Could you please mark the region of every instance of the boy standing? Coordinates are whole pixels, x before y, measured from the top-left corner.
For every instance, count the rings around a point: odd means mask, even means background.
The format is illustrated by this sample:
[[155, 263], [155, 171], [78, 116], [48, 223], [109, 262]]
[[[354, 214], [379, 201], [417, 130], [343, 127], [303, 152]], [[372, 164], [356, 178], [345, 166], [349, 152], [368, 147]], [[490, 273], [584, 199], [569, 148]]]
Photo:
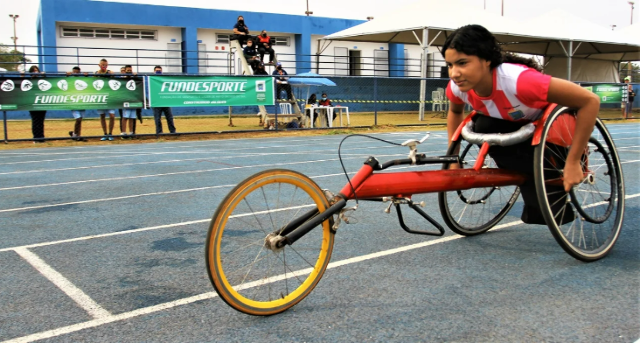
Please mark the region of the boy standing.
[[[127, 135], [132, 136], [134, 135], [134, 127], [136, 123], [136, 109], [126, 108], [123, 111], [123, 117], [121, 129], [123, 138], [125, 138]], [[136, 75], [132, 71], [132, 65], [127, 65], [123, 68], [125, 68], [125, 75]], [[128, 123], [129, 130], [127, 134], [126, 128]]]
[[[78, 141], [86, 142], [87, 140], [83, 138], [79, 138], [81, 135], [81, 128], [82, 120], [85, 114], [85, 110], [71, 110], [72, 114], [75, 119], [74, 130], [69, 132], [70, 137], [71, 136], [73, 140]], [[74, 66], [71, 73], [68, 72], [67, 75], [75, 74], [76, 75], [81, 75], [81, 70], [79, 66]]]
[[[104, 133], [104, 135], [101, 139], [102, 142], [107, 140], [112, 141], [113, 139], [112, 134], [114, 125], [115, 115], [115, 110], [111, 109], [105, 109], [101, 110], [96, 110], [100, 116], [101, 125]], [[101, 59], [99, 63], [99, 70], [94, 73], [97, 75], [111, 75], [114, 73], [108, 69], [108, 61], [105, 59]], [[105, 117], [107, 112], [109, 113], [109, 130], [107, 134], [107, 129]]]

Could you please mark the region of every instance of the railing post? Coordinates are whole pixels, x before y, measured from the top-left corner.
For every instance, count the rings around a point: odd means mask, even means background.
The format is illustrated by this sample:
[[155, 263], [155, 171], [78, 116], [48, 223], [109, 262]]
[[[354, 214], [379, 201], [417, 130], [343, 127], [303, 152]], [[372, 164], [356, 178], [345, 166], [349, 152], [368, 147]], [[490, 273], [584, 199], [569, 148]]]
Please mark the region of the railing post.
[[79, 49], [80, 48], [76, 47], [76, 54], [77, 62], [77, 66], [80, 67], [79, 51]]
[[374, 97], [374, 125], [376, 126], [378, 125], [377, 110], [378, 96], [377, 98], [378, 93], [377, 86], [377, 78], [374, 78], [374, 91], [373, 89]]
[[4, 129], [4, 140], [5, 144], [8, 144], [8, 140], [7, 125], [7, 116], [6, 111], [3, 111], [3, 115]]
[[137, 48], [136, 51], [136, 73], [139, 73], [139, 61], [138, 54], [139, 50]]

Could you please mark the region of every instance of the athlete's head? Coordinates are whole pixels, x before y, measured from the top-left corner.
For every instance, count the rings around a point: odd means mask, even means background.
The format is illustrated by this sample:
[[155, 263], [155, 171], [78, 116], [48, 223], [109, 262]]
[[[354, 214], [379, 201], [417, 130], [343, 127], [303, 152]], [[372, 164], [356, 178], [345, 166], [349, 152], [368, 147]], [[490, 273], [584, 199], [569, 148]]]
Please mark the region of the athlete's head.
[[534, 60], [521, 57], [511, 54], [505, 54], [502, 50], [494, 36], [485, 28], [479, 25], [468, 25], [460, 28], [453, 32], [446, 40], [442, 49], [442, 54], [449, 69], [449, 76], [464, 93], [480, 84], [487, 82], [491, 83], [491, 71], [496, 67], [505, 62], [522, 64], [535, 69], [541, 70]]

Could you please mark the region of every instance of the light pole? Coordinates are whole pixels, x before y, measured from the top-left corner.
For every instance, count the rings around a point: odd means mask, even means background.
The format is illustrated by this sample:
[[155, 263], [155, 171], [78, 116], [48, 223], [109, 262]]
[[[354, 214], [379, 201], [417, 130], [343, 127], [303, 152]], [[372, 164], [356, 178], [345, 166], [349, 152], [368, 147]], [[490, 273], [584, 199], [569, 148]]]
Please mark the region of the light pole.
[[10, 38], [13, 40], [14, 44], [14, 50], [18, 51], [17, 50], [17, 40], [18, 38], [16, 34], [16, 21], [19, 17], [19, 15], [8, 14], [13, 19], [14, 27], [14, 36]]
[[633, 24], [633, 17], [634, 3], [636, 2], [632, 1], [627, 2], [631, 5], [631, 24]]
[[501, 16], [504, 16], [504, 0], [502, 0], [501, 3]]
[[308, 16], [314, 13], [311, 11], [309, 11], [309, 2], [308, 0], [306, 1], [307, 9], [305, 12], [306, 15]]

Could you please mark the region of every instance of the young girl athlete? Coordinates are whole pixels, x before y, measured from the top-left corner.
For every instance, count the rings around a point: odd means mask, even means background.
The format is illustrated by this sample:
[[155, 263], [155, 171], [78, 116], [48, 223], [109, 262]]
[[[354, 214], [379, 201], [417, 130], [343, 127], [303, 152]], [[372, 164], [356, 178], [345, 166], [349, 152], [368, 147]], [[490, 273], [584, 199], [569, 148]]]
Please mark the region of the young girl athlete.
[[[565, 161], [563, 174], [564, 186], [548, 193], [555, 193], [555, 197], [564, 197], [569, 190], [583, 180], [583, 175], [580, 160], [594, 127], [599, 108], [599, 98], [594, 94], [571, 82], [542, 74], [539, 67], [535, 61], [509, 54], [503, 53], [494, 36], [485, 28], [479, 25], [467, 25], [456, 30], [445, 41], [442, 52], [448, 67], [450, 80], [446, 92], [451, 104], [449, 108], [447, 123], [449, 141], [463, 119], [464, 103], [468, 104], [481, 115], [474, 116], [474, 131], [481, 133], [505, 133], [514, 131], [527, 123], [538, 119], [547, 105], [553, 103], [577, 109], [576, 125], [572, 143]], [[533, 175], [533, 148], [530, 141], [507, 147], [492, 146], [488, 152], [500, 167], [516, 170]], [[538, 205], [533, 180], [531, 179], [520, 187], [525, 204], [522, 219], [525, 223], [538, 224], [545, 224]], [[566, 202], [552, 200], [550, 195], [550, 203], [556, 203], [561, 207], [566, 206], [562, 222], [571, 222], [574, 218], [574, 212]], [[553, 208], [553, 213], [559, 213], [557, 208]]]

